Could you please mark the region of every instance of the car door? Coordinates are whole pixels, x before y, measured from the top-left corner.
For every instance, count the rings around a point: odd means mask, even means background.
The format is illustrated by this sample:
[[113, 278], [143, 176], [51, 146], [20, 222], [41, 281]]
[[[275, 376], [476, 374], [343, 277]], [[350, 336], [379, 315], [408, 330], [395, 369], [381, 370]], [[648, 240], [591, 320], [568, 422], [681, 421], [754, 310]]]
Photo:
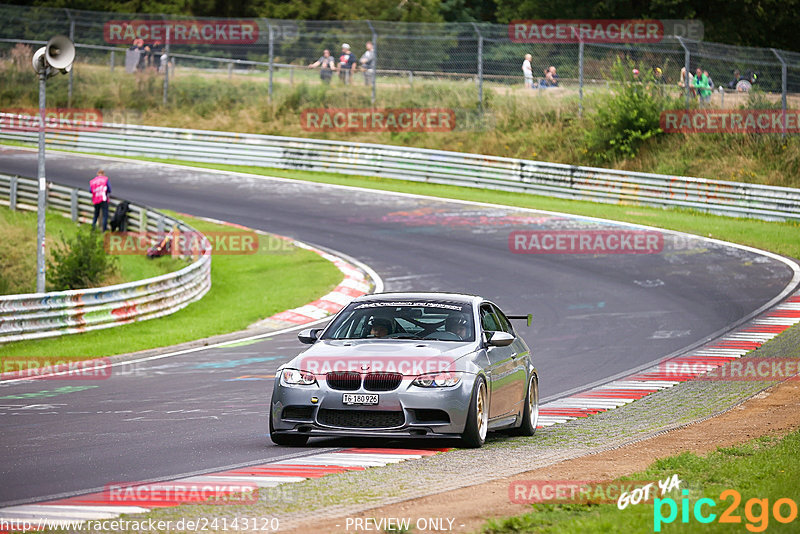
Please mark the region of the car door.
[[[504, 347], [499, 347], [487, 345], [487, 355], [489, 362], [488, 376], [490, 396], [489, 418], [493, 419], [507, 415], [513, 411], [515, 399], [514, 391], [513, 376], [515, 362], [514, 357], [514, 344]], [[481, 323], [484, 339], [488, 341], [495, 332], [503, 331], [495, 310], [491, 304], [485, 302], [480, 308]]]
[[516, 338], [509, 348], [513, 348], [512, 361], [512, 369], [510, 377], [510, 394], [512, 397], [511, 404], [512, 402], [511, 410], [518, 413], [524, 406], [525, 397], [527, 393], [528, 365], [528, 348], [521, 339], [516, 334], [511, 323], [502, 311], [494, 305], [498, 322], [498, 326]]

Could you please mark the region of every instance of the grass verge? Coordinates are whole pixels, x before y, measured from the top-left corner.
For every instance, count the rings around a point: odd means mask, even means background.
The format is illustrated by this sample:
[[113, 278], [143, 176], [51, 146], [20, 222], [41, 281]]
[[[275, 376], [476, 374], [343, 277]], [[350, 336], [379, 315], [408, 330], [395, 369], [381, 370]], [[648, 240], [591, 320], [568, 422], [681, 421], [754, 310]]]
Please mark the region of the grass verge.
[[[483, 530], [484, 534], [499, 534], [523, 532], [550, 534], [585, 532], [746, 532], [798, 532], [797, 506], [800, 493], [800, 466], [796, 461], [800, 448], [800, 430], [781, 438], [761, 437], [734, 447], [721, 448], [705, 457], [686, 453], [656, 461], [646, 471], [629, 476], [625, 480], [664, 480], [676, 473], [682, 482], [681, 489], [690, 492], [686, 496], [673, 492], [664, 497], [674, 499], [677, 515], [670, 523], [656, 521], [656, 517], [669, 518], [670, 505], [650, 502], [619, 509], [616, 503], [600, 504], [534, 504], [530, 513], [505, 519], [488, 521]], [[789, 498], [793, 505], [783, 502], [778, 513], [787, 519], [794, 509], [794, 519], [786, 524], [777, 520], [774, 510], [776, 500]], [[709, 523], [700, 522], [695, 514], [696, 504], [702, 498], [711, 499], [714, 505], [706, 501], [700, 509], [704, 517], [715, 516]], [[721, 515], [728, 509], [733, 523], [721, 523]], [[735, 495], [721, 495], [726, 490], [735, 490], [740, 496], [740, 502], [735, 502]], [[683, 498], [687, 498], [687, 515], [683, 516]]]
[[[713, 134], [653, 133], [630, 158], [619, 154], [598, 158], [597, 144], [586, 136], [592, 132], [602, 137], [611, 130], [598, 119], [598, 109], [622, 109], [611, 101], [612, 93], [605, 85], [587, 86], [581, 115], [575, 85], [541, 91], [524, 90], [519, 83], [512, 87], [485, 81], [482, 112], [478, 110], [474, 83], [471, 78], [458, 81], [417, 77], [411, 85], [406, 77], [378, 77], [378, 103], [380, 108], [448, 108], [456, 114], [455, 130], [448, 132], [340, 132], [308, 131], [301, 122], [302, 110], [317, 108], [373, 108], [371, 89], [359, 81], [349, 86], [320, 84], [318, 71], [299, 70], [293, 84], [280, 69], [275, 74], [273, 95], [270, 99], [266, 72], [228, 75], [180, 67], [170, 77], [168, 105], [162, 105], [162, 78], [154, 73], [126, 74], [82, 62], [74, 65], [72, 99], [67, 77], [55, 77], [48, 82], [48, 102], [52, 107], [102, 110], [105, 122], [307, 137], [430, 148], [540, 160], [579, 165], [599, 165], [630, 170], [797, 187], [800, 182], [800, 137], [774, 134]], [[8, 57], [0, 57], [0, 109], [37, 108], [37, 81], [25, 54], [33, 54], [33, 46], [19, 56], [19, 66], [14, 66]], [[756, 109], [781, 108], [776, 95], [753, 92], [746, 94], [730, 94], [725, 97], [726, 107]], [[660, 88], [673, 99], [682, 97], [675, 83]], [[630, 127], [636, 130], [642, 115], [635, 112], [630, 118]], [[610, 50], [605, 69], [610, 69], [617, 54]], [[723, 105], [714, 94], [714, 108]], [[669, 107], [683, 109], [682, 100]], [[790, 95], [790, 106], [798, 97]], [[670, 73], [678, 75], [677, 65]]]
[[[0, 359], [14, 356], [57, 357], [61, 360], [79, 360], [155, 348], [240, 330], [257, 321], [289, 308], [300, 306], [330, 291], [342, 278], [340, 271], [332, 264], [315, 253], [297, 248], [271, 236], [260, 236], [258, 253], [250, 255], [214, 255], [212, 263], [212, 288], [202, 299], [171, 315], [155, 320], [145, 321], [103, 330], [45, 340], [17, 342], [0, 346]], [[200, 231], [231, 231], [229, 227], [181, 215], [180, 218]]]
[[[21, 211], [13, 211], [7, 208], [0, 208], [0, 295], [31, 293], [36, 291], [36, 254], [37, 216], [35, 212]], [[168, 258], [160, 262], [152, 262], [141, 256], [129, 256], [117, 256], [117, 270], [98, 285], [109, 285], [134, 281], [157, 276], [180, 269], [187, 264], [179, 260]], [[52, 251], [53, 244], [76, 236], [79, 226], [67, 218], [49, 210], [46, 215], [46, 240], [48, 251]], [[49, 286], [48, 290], [55, 289]]]

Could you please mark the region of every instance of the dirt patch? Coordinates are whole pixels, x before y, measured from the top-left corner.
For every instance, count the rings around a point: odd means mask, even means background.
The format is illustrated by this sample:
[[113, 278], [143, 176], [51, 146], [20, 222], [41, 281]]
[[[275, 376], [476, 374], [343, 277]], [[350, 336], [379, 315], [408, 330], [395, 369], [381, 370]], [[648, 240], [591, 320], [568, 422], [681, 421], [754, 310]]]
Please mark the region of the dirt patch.
[[[609, 451], [572, 460], [487, 483], [371, 509], [362, 513], [346, 516], [353, 519], [413, 517], [412, 522], [418, 518], [455, 518], [451, 532], [473, 532], [479, 529], [488, 518], [513, 516], [525, 513], [530, 509], [529, 505], [510, 503], [508, 488], [512, 480], [597, 480], [610, 479], [643, 470], [655, 460], [685, 452], [705, 454], [722, 447], [732, 446], [760, 436], [782, 436], [800, 427], [800, 381], [795, 378], [773, 387], [757, 395], [743, 404], [719, 416], [630, 445]], [[292, 532], [313, 532], [317, 533], [364, 532], [367, 528], [355, 529], [353, 523], [347, 524], [345, 516], [308, 523]], [[382, 532], [383, 528], [378, 529], [370, 522], [373, 531]], [[444, 526], [449, 526], [445, 519]]]

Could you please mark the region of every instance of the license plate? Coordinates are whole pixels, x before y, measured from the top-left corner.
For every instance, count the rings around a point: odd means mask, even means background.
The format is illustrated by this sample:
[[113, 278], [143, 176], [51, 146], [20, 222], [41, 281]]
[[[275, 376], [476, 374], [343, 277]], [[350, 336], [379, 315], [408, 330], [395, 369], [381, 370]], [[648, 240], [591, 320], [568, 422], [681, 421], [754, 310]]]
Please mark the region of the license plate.
[[343, 394], [343, 404], [348, 405], [377, 405], [379, 401], [379, 395], [375, 394]]

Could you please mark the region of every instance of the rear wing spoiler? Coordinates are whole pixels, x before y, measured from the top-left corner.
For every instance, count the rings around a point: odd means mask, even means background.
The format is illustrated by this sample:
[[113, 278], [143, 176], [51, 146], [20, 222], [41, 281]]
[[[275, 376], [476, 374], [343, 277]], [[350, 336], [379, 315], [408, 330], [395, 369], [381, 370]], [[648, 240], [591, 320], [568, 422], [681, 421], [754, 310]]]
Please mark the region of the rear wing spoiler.
[[526, 320], [527, 322], [527, 326], [531, 326], [533, 318], [533, 314], [529, 314], [525, 315], [507, 315], [507, 318], [513, 320]]

